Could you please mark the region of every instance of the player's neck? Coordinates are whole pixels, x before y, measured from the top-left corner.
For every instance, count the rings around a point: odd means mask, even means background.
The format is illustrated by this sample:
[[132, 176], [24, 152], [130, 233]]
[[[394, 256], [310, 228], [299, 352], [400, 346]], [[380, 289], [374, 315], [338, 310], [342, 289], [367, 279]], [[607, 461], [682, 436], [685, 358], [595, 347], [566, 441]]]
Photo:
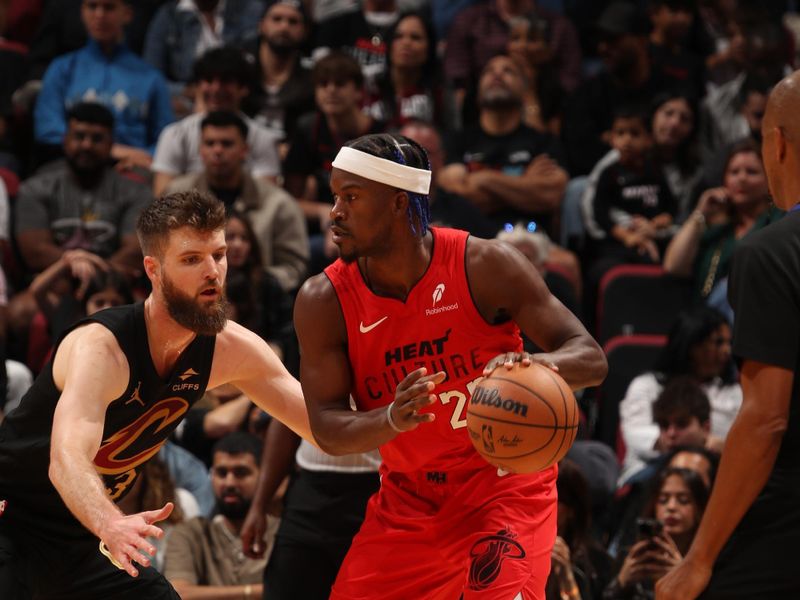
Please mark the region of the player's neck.
[[516, 130], [520, 125], [522, 121], [522, 113], [520, 107], [509, 107], [509, 108], [493, 110], [482, 110], [480, 116], [480, 125], [484, 132], [490, 135], [498, 136], [508, 134]]
[[228, 517], [224, 517], [224, 526], [228, 529], [230, 533], [237, 537], [240, 537], [242, 528], [244, 523], [244, 519], [238, 520], [240, 519], [234, 520]]
[[281, 54], [274, 52], [270, 47], [266, 40], [262, 40], [259, 48], [260, 60], [262, 67], [262, 75], [265, 83], [269, 85], [281, 85], [287, 81], [295, 65], [298, 55], [298, 51], [293, 51]]
[[144, 308], [145, 322], [149, 349], [153, 363], [160, 377], [164, 377], [172, 370], [180, 355], [197, 335], [195, 333], [181, 326], [172, 319], [168, 312], [165, 304], [156, 300], [152, 294], [145, 300]]
[[422, 240], [415, 238], [411, 242], [396, 245], [390, 253], [384, 255], [365, 257], [359, 260], [359, 267], [367, 285], [375, 294], [405, 300], [411, 290], [423, 276], [427, 270], [432, 257], [432, 234], [428, 233]]
[[359, 109], [353, 109], [337, 114], [326, 115], [328, 126], [332, 134], [337, 135], [341, 135], [360, 136], [370, 128], [370, 117], [366, 115]]

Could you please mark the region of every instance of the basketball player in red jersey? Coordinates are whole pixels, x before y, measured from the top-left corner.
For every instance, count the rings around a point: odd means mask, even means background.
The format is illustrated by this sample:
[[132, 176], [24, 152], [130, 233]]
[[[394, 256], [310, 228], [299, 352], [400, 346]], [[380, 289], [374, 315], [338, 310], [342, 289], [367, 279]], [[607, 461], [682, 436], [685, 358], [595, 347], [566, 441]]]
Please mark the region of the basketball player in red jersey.
[[[303, 285], [296, 302], [295, 323], [301, 346], [301, 378], [312, 430], [323, 451], [338, 455], [380, 449], [383, 458], [381, 490], [369, 501], [366, 518], [340, 571], [330, 597], [335, 600], [381, 599], [472, 600], [543, 599], [556, 529], [556, 467], [532, 475], [500, 474], [475, 452], [467, 436], [465, 413], [471, 394], [482, 375], [497, 365], [536, 361], [555, 367], [574, 389], [601, 383], [607, 368], [603, 353], [578, 320], [550, 294], [536, 271], [519, 252], [498, 242], [471, 238], [463, 231], [428, 227], [427, 196], [431, 171], [423, 148], [405, 137], [382, 134], [361, 137], [339, 151], [330, 179], [335, 201], [331, 212], [333, 237], [342, 258]], [[523, 355], [519, 327], [547, 353]], [[351, 410], [349, 398], [352, 393], [358, 410]]]

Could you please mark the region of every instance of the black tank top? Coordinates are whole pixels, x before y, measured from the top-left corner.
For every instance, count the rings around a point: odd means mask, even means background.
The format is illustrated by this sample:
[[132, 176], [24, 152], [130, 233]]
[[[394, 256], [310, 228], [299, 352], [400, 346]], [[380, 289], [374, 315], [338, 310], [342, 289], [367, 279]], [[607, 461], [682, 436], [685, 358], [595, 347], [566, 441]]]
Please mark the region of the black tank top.
[[[197, 336], [181, 354], [172, 371], [164, 380], [157, 373], [149, 350], [143, 302], [104, 310], [78, 322], [59, 339], [58, 343], [74, 328], [89, 322], [99, 322], [113, 333], [129, 364], [130, 376], [125, 392], [111, 403], [107, 409], [102, 443], [94, 461], [95, 468], [102, 478], [109, 496], [114, 501], [121, 499], [131, 488], [145, 462], [155, 455], [188, 410], [205, 392], [213, 359], [215, 336]], [[17, 408], [10, 413], [0, 427], [0, 498], [24, 504], [24, 510], [32, 515], [44, 511], [48, 518], [69, 517], [66, 507], [48, 477], [51, 434], [54, 413], [60, 394], [53, 380], [51, 358]]]

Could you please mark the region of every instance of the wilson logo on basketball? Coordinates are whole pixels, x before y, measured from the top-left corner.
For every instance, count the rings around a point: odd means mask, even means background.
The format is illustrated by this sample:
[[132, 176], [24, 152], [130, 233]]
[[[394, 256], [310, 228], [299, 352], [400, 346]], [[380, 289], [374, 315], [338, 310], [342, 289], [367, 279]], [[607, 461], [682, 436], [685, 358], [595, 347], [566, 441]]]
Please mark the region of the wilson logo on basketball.
[[525, 417], [527, 417], [528, 405], [511, 399], [503, 399], [497, 390], [478, 387], [473, 394], [470, 403], [473, 405], [480, 405], [500, 408], [511, 413]]
[[525, 558], [526, 552], [520, 543], [516, 541], [517, 535], [509, 528], [498, 531], [495, 535], [486, 536], [480, 539], [473, 545], [470, 551], [471, 561], [468, 578], [468, 586], [470, 590], [479, 591], [487, 589], [499, 576], [503, 561], [507, 559], [519, 560]]

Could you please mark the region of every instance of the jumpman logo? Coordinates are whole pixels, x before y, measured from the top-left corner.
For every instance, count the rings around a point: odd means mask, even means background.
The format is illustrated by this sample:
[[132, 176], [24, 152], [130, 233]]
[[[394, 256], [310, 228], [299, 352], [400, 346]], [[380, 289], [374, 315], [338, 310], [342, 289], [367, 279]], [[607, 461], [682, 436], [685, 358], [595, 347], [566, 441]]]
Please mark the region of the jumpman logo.
[[143, 406], [145, 405], [144, 401], [141, 399], [140, 394], [141, 381], [140, 381], [128, 400], [125, 404], [127, 405], [134, 401], [138, 402]]

